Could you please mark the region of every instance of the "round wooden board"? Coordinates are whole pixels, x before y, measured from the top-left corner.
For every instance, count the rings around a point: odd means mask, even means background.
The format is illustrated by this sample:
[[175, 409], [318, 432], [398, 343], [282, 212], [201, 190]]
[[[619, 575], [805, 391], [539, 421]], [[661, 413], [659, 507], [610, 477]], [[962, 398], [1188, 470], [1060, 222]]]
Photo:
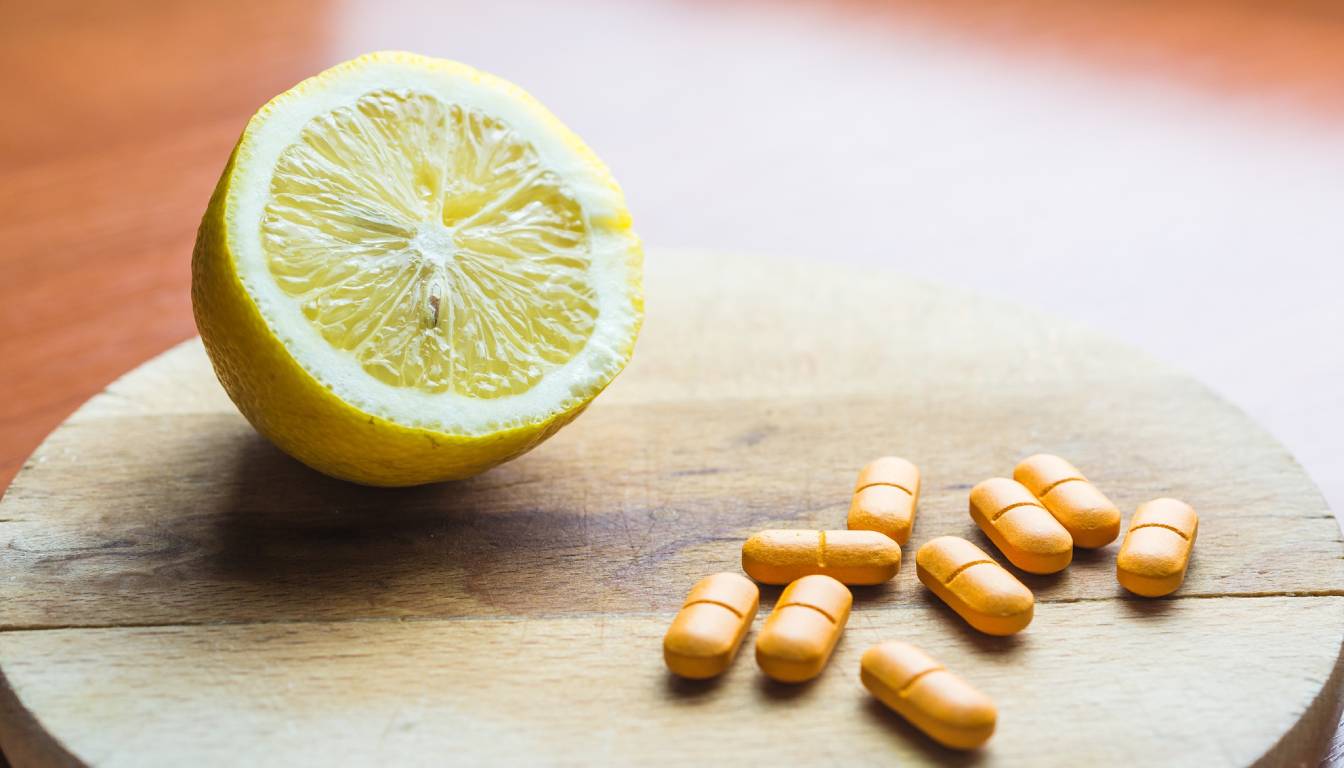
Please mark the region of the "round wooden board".
[[[1337, 721], [1344, 622], [1344, 552], [1337, 523], [1298, 464], [1248, 419], [1189, 378], [1089, 332], [1002, 304], [880, 274], [711, 254], [655, 251], [648, 256], [648, 321], [632, 366], [577, 422], [526, 457], [467, 482], [396, 491], [358, 487], [322, 477], [282, 455], [252, 431], [219, 390], [198, 341], [185, 343], [116, 382], [49, 436], [0, 502], [0, 667], [4, 675], [3, 749], [17, 765], [77, 762], [102, 765], [655, 764], [1313, 765]], [[864, 461], [887, 452], [909, 457], [924, 470], [924, 491], [905, 563], [893, 583], [857, 590], [854, 614], [828, 670], [811, 685], [779, 686], [758, 674], [749, 644], [725, 678], [695, 685], [669, 677], [661, 662], [660, 637], [691, 583], [709, 572], [738, 569], [740, 541], [761, 527], [843, 527], [852, 481]], [[1122, 593], [1114, 579], [1115, 546], [1085, 553], [1057, 577], [1023, 577], [1039, 599], [1035, 622], [1019, 637], [997, 639], [975, 634], [917, 584], [910, 561], [918, 544], [941, 534], [962, 534], [992, 550], [967, 517], [967, 489], [1037, 450], [1068, 456], [1128, 513], [1141, 501], [1166, 494], [1190, 501], [1203, 518], [1187, 583], [1172, 599], [1144, 600]], [[982, 752], [963, 756], [937, 748], [871, 699], [857, 681], [861, 651], [889, 637], [916, 642], [998, 700], [999, 732]], [[766, 587], [759, 624], [779, 593]]]

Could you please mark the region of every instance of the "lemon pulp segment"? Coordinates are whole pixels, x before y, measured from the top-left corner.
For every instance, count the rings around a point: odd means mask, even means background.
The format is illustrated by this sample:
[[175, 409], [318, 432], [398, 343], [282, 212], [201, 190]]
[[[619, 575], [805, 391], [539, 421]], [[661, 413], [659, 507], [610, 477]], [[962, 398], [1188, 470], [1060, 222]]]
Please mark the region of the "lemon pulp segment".
[[597, 297], [587, 278], [590, 262], [590, 235], [581, 205], [560, 177], [541, 163], [537, 151], [507, 124], [494, 117], [411, 90], [391, 89], [368, 92], [352, 103], [308, 120], [297, 141], [283, 150], [273, 172], [261, 224], [262, 245], [271, 276], [328, 344], [353, 356], [365, 372], [388, 385], [485, 399], [522, 393], [575, 356], [591, 336], [597, 317]]

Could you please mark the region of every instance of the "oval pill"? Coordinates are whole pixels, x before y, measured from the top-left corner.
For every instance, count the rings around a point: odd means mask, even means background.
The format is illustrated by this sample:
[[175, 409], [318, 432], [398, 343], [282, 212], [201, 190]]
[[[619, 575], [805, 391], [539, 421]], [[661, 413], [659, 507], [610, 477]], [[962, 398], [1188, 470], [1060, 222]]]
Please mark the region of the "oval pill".
[[888, 536], [874, 531], [858, 530], [813, 531], [809, 530], [767, 530], [756, 533], [745, 542], [742, 549], [742, 566], [744, 571], [756, 581], [767, 584], [787, 584], [804, 576], [816, 574], [828, 575], [845, 584], [858, 585], [874, 585], [890, 580], [898, 570], [901, 558], [900, 546]]
[[847, 524], [850, 530], [870, 530], [883, 533], [902, 545], [907, 544], [913, 525], [920, 487], [920, 472], [914, 464], [900, 457], [888, 456], [873, 460], [861, 470], [852, 498]]
[[1014, 470], [1014, 479], [1023, 484], [1069, 532], [1076, 546], [1084, 548], [1097, 548], [1105, 546], [1117, 538], [1121, 523], [1121, 514], [1118, 508], [1092, 484], [1069, 462], [1057, 456], [1046, 454], [1038, 454], [1021, 461]]
[[1135, 512], [1117, 558], [1117, 579], [1124, 588], [1141, 596], [1158, 597], [1173, 593], [1183, 582], [1197, 534], [1198, 517], [1194, 509], [1184, 502], [1170, 498], [1160, 498], [1142, 504]]
[[871, 693], [911, 724], [942, 745], [956, 749], [973, 749], [985, 743], [993, 734], [997, 718], [997, 708], [991, 699], [917, 648], [904, 642], [888, 641], [868, 649], [861, 658], [861, 682]]
[[1044, 574], [1059, 572], [1071, 563], [1073, 551], [1073, 541], [1068, 531], [1021, 483], [1004, 478], [992, 478], [975, 485], [970, 494], [970, 516], [1013, 565], [1031, 573]]
[[830, 576], [810, 575], [798, 579], [785, 588], [774, 609], [764, 622], [756, 643], [757, 663], [766, 675], [780, 682], [795, 683], [813, 679], [824, 669], [846, 624], [852, 603], [852, 595], [844, 585]]
[[916, 557], [917, 576], [925, 585], [975, 629], [990, 635], [1011, 635], [1025, 628], [1033, 617], [1034, 597], [1026, 586], [972, 543], [959, 537], [945, 536], [927, 542], [918, 551]]
[[757, 612], [759, 603], [759, 588], [748, 579], [738, 574], [725, 572], [706, 576], [693, 587], [667, 632], [663, 643], [665, 663], [670, 671], [682, 677], [701, 679], [717, 676], [725, 671], [735, 656]]

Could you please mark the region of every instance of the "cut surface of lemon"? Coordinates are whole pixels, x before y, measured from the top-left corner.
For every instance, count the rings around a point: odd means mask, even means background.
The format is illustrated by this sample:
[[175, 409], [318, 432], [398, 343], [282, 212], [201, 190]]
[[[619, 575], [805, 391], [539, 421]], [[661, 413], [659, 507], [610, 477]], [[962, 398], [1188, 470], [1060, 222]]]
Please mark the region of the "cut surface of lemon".
[[464, 65], [405, 53], [378, 53], [347, 62], [302, 83], [266, 105], [248, 124], [205, 214], [193, 260], [193, 303], [199, 328], [220, 380], [245, 416], [283, 449], [322, 472], [364, 483], [398, 485], [464, 477], [511, 458], [540, 442], [577, 414], [624, 367], [632, 352], [642, 316], [641, 251], [620, 190], [603, 164], [578, 138], [520, 88]]

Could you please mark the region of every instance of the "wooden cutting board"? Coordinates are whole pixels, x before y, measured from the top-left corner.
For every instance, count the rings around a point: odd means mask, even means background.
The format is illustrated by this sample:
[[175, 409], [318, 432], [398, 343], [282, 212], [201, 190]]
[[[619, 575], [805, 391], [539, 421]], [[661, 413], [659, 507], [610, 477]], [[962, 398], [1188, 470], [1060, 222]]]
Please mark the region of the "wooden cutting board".
[[[219, 390], [198, 341], [188, 342], [132, 372], [79, 410], [38, 449], [0, 503], [0, 654], [3, 751], [17, 764], [173, 765], [566, 764], [809, 765], [813, 764], [1150, 765], [1314, 765], [1338, 717], [1344, 632], [1344, 548], [1337, 524], [1310, 480], [1282, 447], [1241, 413], [1186, 376], [1096, 334], [1012, 306], [883, 274], [700, 253], [653, 251], [648, 258], [648, 321], [633, 364], [578, 421], [529, 455], [468, 482], [402, 490], [362, 488], [322, 477], [284, 456], [252, 431]], [[751, 532], [766, 527], [843, 527], [852, 481], [863, 462], [889, 452], [919, 463], [925, 480], [915, 531], [897, 580], [858, 590], [845, 636], [823, 677], [801, 687], [769, 683], [756, 668], [749, 643], [727, 676], [704, 684], [672, 679], [662, 666], [660, 638], [690, 585], [706, 573], [739, 568], [739, 544]], [[967, 515], [968, 488], [1038, 450], [1075, 461], [1127, 514], [1150, 497], [1177, 496], [1194, 504], [1203, 519], [1186, 585], [1170, 600], [1131, 598], [1114, 581], [1115, 546], [1079, 555], [1056, 577], [1023, 576], [1039, 603], [1027, 632], [1005, 640], [975, 634], [916, 582], [912, 560], [916, 546], [940, 534], [962, 534], [990, 549]], [[939, 749], [872, 700], [858, 682], [858, 658], [869, 645], [898, 637], [920, 645], [998, 700], [999, 732], [978, 755]], [[779, 592], [766, 587], [758, 626]]]

